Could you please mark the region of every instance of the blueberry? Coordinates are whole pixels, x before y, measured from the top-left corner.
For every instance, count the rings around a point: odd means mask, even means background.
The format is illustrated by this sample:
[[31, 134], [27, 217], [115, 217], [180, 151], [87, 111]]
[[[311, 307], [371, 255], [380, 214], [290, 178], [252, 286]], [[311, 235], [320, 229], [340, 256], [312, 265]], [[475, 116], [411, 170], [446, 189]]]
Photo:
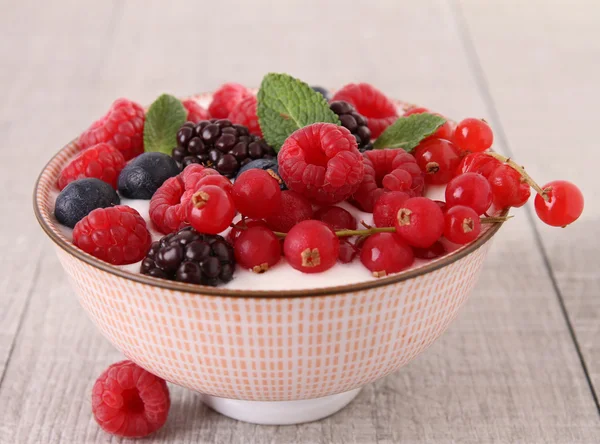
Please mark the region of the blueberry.
[[325, 98], [328, 102], [330, 99], [330, 94], [328, 90], [320, 86], [312, 86], [311, 88], [315, 91], [321, 93]]
[[127, 164], [120, 174], [118, 181], [118, 190], [123, 197], [134, 199], [150, 199], [159, 187], [169, 178], [177, 175], [180, 171], [176, 161], [171, 157], [165, 154], [157, 152], [148, 152], [140, 155]]
[[279, 181], [281, 190], [287, 190], [287, 187], [279, 175], [278, 168], [278, 164], [276, 159], [272, 158], [266, 158], [264, 159], [260, 159], [254, 160], [248, 163], [242, 167], [239, 171], [237, 176], [248, 170], [257, 168], [269, 171], [277, 177], [275, 178]]
[[55, 205], [55, 216], [60, 223], [68, 227], [73, 228], [75, 224], [95, 209], [108, 207], [120, 204], [119, 197], [114, 189], [107, 183], [96, 178], [83, 178], [70, 183], [61, 191], [56, 200]]

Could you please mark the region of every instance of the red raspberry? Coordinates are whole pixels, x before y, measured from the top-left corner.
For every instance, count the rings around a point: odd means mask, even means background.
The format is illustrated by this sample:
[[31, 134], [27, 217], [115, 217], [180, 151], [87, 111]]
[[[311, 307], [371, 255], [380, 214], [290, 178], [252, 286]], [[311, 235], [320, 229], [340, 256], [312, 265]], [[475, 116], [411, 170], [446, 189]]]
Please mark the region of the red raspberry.
[[328, 225], [320, 221], [310, 220], [306, 220], [293, 227], [287, 235], [284, 242], [284, 254], [289, 264], [294, 268], [305, 273], [316, 273], [325, 271], [335, 265], [339, 252], [339, 239]]
[[274, 231], [283, 232], [287, 233], [297, 224], [302, 221], [311, 219], [313, 215], [312, 205], [307, 199], [300, 194], [289, 190], [281, 192], [281, 204], [277, 211], [270, 215], [266, 220], [267, 225]]
[[61, 190], [70, 183], [78, 179], [85, 178], [97, 178], [109, 184], [117, 190], [117, 183], [120, 172], [124, 167], [126, 162], [122, 154], [114, 147], [105, 143], [101, 143], [86, 149], [80, 153], [62, 170], [58, 179], [58, 188]]
[[224, 83], [213, 95], [213, 99], [208, 110], [212, 117], [218, 119], [223, 119], [227, 118], [232, 109], [241, 101], [252, 94], [247, 88], [240, 84], [236, 83]]
[[300, 193], [312, 201], [322, 204], [333, 204], [345, 200], [355, 192], [364, 177], [364, 167], [355, 137], [346, 128], [328, 123], [316, 123], [300, 129], [291, 134], [284, 143], [278, 155], [279, 169], [280, 176], [290, 189]]
[[331, 101], [345, 101], [351, 104], [356, 108], [357, 112], [368, 119], [368, 126], [372, 134], [372, 138], [377, 138], [388, 126], [396, 121], [398, 117], [397, 109], [393, 102], [389, 99], [380, 91], [368, 83], [361, 83], [357, 84], [349, 84], [337, 91]]
[[365, 176], [357, 191], [352, 195], [353, 202], [357, 207], [367, 212], [373, 212], [375, 203], [385, 191], [402, 191], [413, 197], [422, 195], [425, 181], [424, 176], [414, 157], [403, 150], [385, 150], [375, 150], [364, 153]]
[[166, 422], [170, 407], [170, 399], [169, 390], [164, 380], [152, 374], [130, 361], [126, 360], [114, 364], [107, 368], [95, 382], [92, 392], [92, 411], [96, 421], [105, 432], [118, 436], [138, 438], [146, 436], [160, 429]]
[[141, 215], [134, 209], [123, 205], [112, 207], [95, 209], [75, 225], [73, 233], [73, 244], [82, 250], [98, 258], [114, 265], [122, 265], [134, 263], [143, 260], [152, 242], [151, 236]]
[[246, 126], [250, 132], [262, 138], [263, 136], [259, 123], [257, 113], [257, 100], [255, 96], [252, 95], [245, 98], [236, 104], [226, 118], [235, 124], [240, 124]]
[[110, 144], [119, 150], [123, 155], [125, 160], [129, 160], [144, 152], [143, 139], [143, 133], [145, 118], [145, 113], [143, 108], [138, 104], [127, 99], [122, 98], [116, 100], [112, 105], [107, 114], [95, 122], [85, 131], [80, 136], [77, 143], [81, 150], [103, 142]]
[[209, 112], [194, 100], [191, 99], [181, 101], [184, 107], [185, 107], [188, 113], [187, 116], [187, 121], [194, 122], [192, 123], [197, 123], [204, 120], [209, 120], [210, 116]]

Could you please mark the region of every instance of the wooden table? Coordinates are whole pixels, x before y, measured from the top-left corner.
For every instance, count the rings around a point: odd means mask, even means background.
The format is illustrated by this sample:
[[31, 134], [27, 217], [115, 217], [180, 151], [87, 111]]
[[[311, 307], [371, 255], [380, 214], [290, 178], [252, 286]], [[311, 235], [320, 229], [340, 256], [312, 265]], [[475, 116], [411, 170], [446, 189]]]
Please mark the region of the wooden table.
[[600, 279], [598, 253], [600, 244], [598, 104], [600, 100], [600, 6], [596, 0], [566, 1], [365, 1], [207, 2], [113, 1], [93, 2], [63, 1], [48, 2], [0, 0], [0, 110], [2, 215], [0, 229], [0, 443], [123, 442], [100, 431], [91, 416], [90, 393], [94, 380], [104, 368], [122, 356], [98, 333], [77, 303], [50, 244], [34, 220], [30, 199], [35, 177], [54, 152], [101, 114], [117, 96], [126, 96], [147, 104], [163, 91], [179, 95], [214, 89], [229, 79], [256, 86], [267, 71], [285, 71], [314, 84], [339, 85], [352, 81], [369, 81], [395, 97], [419, 103], [452, 117], [479, 116], [489, 119], [495, 131], [497, 149], [514, 157], [542, 182], [561, 177], [579, 183], [587, 198], [583, 219], [569, 229], [551, 229], [536, 221], [530, 206], [518, 210], [497, 237], [473, 295], [447, 333], [422, 356], [398, 372], [366, 387], [350, 407], [323, 421], [299, 426], [263, 427], [236, 422], [206, 409], [194, 393], [172, 386], [173, 404], [168, 424], [148, 442], [357, 443], [587, 443], [600, 442]]

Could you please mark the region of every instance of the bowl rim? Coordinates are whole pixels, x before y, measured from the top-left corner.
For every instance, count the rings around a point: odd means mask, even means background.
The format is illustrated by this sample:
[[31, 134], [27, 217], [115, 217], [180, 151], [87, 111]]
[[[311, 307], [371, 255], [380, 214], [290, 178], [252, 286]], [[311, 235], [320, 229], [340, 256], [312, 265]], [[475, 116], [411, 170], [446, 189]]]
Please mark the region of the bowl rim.
[[[158, 287], [169, 290], [202, 295], [239, 298], [286, 298], [309, 297], [336, 295], [368, 290], [402, 282], [424, 275], [448, 266], [472, 253], [484, 245], [493, 237], [503, 224], [503, 222], [496, 223], [487, 230], [474, 241], [428, 264], [373, 280], [350, 284], [326, 287], [292, 290], [251, 290], [229, 289], [221, 287], [213, 287], [166, 280], [128, 271], [103, 261], [79, 249], [61, 237], [58, 233], [45, 219], [41, 212], [40, 187], [44, 174], [62, 153], [78, 140], [74, 139], [56, 152], [43, 167], [36, 180], [33, 192], [34, 213], [38, 222], [44, 231], [56, 245], [67, 253], [89, 265], [108, 273], [136, 283]], [[198, 99], [208, 94], [197, 94], [186, 98]], [[406, 102], [394, 101], [399, 106], [406, 105]], [[500, 215], [506, 215], [509, 210], [504, 210]]]

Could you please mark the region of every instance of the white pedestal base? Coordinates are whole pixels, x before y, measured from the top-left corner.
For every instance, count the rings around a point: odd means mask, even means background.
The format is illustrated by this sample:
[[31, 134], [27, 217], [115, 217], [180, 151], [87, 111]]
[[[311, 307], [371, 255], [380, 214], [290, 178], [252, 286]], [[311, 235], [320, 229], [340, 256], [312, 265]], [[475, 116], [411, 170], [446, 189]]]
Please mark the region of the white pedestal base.
[[291, 401], [250, 401], [221, 398], [202, 394], [202, 401], [217, 412], [234, 419], [246, 422], [264, 425], [287, 425], [304, 423], [318, 420], [334, 414], [346, 406], [358, 395], [360, 388], [338, 394], [314, 399]]

